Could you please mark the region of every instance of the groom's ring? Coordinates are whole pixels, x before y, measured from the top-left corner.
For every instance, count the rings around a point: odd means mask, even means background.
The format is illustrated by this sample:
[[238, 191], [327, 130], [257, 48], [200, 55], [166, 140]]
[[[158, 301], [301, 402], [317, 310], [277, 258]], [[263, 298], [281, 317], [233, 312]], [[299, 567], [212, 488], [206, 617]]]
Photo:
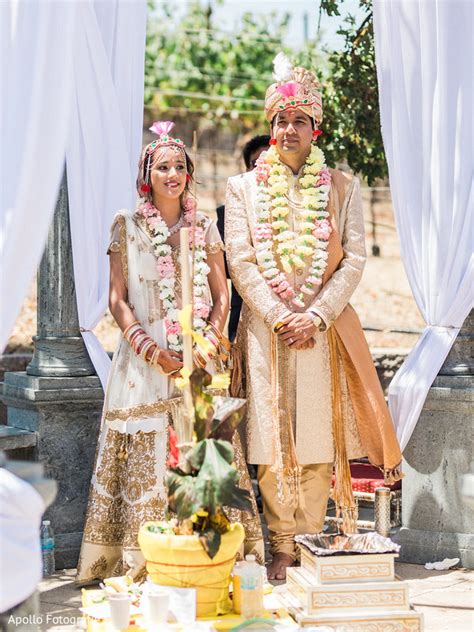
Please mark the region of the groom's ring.
[[293, 340], [291, 337], [289, 340], [290, 344], [293, 344]]

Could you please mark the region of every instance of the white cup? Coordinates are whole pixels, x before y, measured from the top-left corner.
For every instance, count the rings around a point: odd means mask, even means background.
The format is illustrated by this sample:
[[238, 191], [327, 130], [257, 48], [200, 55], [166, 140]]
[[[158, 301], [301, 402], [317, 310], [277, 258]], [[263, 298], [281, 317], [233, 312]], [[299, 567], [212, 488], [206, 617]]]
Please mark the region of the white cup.
[[109, 595], [109, 601], [112, 624], [114, 628], [119, 630], [126, 629], [129, 625], [130, 614], [131, 596], [125, 593], [117, 593], [115, 594]]
[[169, 594], [162, 591], [150, 591], [147, 596], [148, 606], [148, 619], [150, 624], [153, 625], [160, 623], [166, 623], [168, 618], [169, 602]]

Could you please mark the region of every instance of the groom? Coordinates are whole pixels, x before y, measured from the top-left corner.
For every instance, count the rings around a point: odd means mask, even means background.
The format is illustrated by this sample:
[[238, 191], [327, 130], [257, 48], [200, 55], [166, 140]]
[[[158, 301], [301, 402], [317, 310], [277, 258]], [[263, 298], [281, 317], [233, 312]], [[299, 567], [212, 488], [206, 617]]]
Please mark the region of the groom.
[[296, 561], [295, 534], [321, 532], [330, 490], [334, 461], [336, 465], [335, 501], [354, 528], [354, 511], [347, 460], [367, 456], [371, 462], [384, 468], [387, 482], [399, 478], [400, 451], [362, 329], [349, 301], [361, 278], [365, 260], [364, 223], [358, 179], [326, 167], [323, 152], [316, 146], [322, 114], [322, 103], [316, 76], [304, 68], [294, 68], [282, 53], [275, 60], [275, 83], [268, 88], [265, 100], [265, 114], [271, 130], [270, 150], [259, 158], [255, 170], [229, 179], [226, 200], [226, 250], [231, 277], [244, 302], [238, 338], [246, 359], [247, 435], [247, 461], [258, 465], [258, 478], [273, 558], [268, 570], [269, 579], [285, 579], [286, 569]]

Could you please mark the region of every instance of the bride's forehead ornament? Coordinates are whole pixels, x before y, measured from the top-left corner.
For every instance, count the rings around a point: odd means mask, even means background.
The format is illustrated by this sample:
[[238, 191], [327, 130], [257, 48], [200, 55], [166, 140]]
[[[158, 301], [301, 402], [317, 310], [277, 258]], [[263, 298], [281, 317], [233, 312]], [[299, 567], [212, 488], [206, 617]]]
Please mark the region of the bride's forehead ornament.
[[159, 137], [148, 144], [144, 151], [148, 154], [152, 154], [157, 148], [167, 146], [174, 146], [184, 151], [185, 145], [181, 139], [172, 137], [170, 134], [175, 125], [173, 121], [158, 121], [153, 123], [153, 124], [149, 129]]

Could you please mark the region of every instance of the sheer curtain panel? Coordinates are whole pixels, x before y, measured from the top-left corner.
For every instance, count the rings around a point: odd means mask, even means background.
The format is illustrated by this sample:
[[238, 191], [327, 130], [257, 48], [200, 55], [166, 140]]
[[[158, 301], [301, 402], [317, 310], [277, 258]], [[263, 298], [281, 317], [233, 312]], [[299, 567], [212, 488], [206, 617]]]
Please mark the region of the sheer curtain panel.
[[390, 384], [389, 402], [402, 449], [407, 445], [418, 419], [428, 392], [472, 306], [474, 281], [472, 251], [473, 237], [472, 215], [473, 207], [473, 118], [474, 2], [460, 0], [374, 1], [374, 32], [382, 131], [389, 169], [391, 189], [402, 257], [414, 297], [427, 328]]
[[141, 0], [126, 2], [111, 0], [105, 3], [84, 0], [78, 4], [78, 32], [74, 52], [74, 72], [75, 82], [70, 133], [67, 151], [67, 166], [72, 244], [79, 321], [87, 349], [104, 388], [110, 366], [110, 359], [92, 331], [106, 310], [108, 301], [109, 264], [106, 252], [109, 239], [109, 232], [115, 213], [122, 208], [134, 206], [136, 197], [134, 183], [141, 145], [143, 118], [144, 57], [146, 29], [146, 3]]
[[69, 128], [74, 76], [72, 65], [72, 51], [75, 35], [77, 2], [18, 2], [3, 0], [0, 4], [0, 87], [1, 100], [0, 123], [0, 171], [1, 175], [0, 196], [0, 354], [4, 348], [42, 255], [53, 214], [63, 170], [66, 145]]

